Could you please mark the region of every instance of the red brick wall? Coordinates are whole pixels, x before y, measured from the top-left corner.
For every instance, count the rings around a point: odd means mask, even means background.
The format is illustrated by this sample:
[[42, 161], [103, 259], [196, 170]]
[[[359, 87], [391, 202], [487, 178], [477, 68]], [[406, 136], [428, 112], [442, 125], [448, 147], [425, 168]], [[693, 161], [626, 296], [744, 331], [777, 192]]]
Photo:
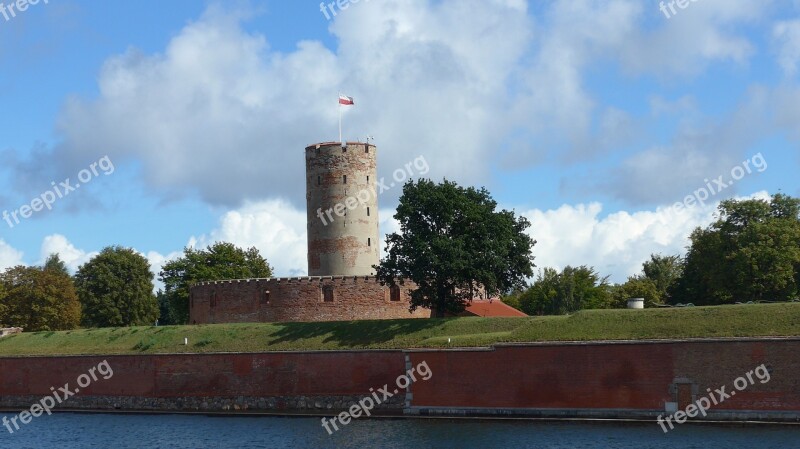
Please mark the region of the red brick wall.
[[763, 384], [756, 378], [755, 383], [714, 408], [718, 410], [800, 410], [800, 340], [781, 341], [731, 341], [656, 343], [501, 346], [492, 351], [482, 350], [417, 352], [411, 354], [412, 365], [425, 360], [434, 374], [429, 381], [413, 384], [414, 406], [423, 407], [570, 408], [607, 408], [664, 410], [665, 402], [677, 401], [671, 387], [677, 378], [695, 385], [698, 394], [695, 399], [726, 384], [726, 392], [732, 391], [734, 380], [764, 363], [772, 370], [769, 382]]
[[[50, 394], [50, 387], [59, 387], [68, 382], [74, 388], [76, 378], [106, 358], [115, 374], [110, 380], [98, 380], [79, 395], [83, 397], [142, 397], [142, 402], [122, 402], [122, 408], [159, 407], [160, 402], [146, 398], [165, 398], [172, 409], [198, 409], [170, 399], [200, 397], [203, 402], [218, 397], [283, 397], [276, 405], [260, 406], [272, 410], [292, 409], [298, 401], [324, 396], [345, 409], [353, 400], [369, 395], [369, 389], [394, 384], [397, 377], [406, 370], [406, 356], [413, 367], [425, 361], [432, 373], [431, 379], [412, 384], [413, 408], [539, 409], [664, 411], [666, 402], [676, 401], [676, 380], [687, 381], [701, 396], [724, 385], [731, 393], [734, 380], [763, 363], [772, 369], [769, 383], [756, 383], [715, 407], [712, 411], [800, 412], [800, 339], [771, 340], [645, 343], [550, 344], [497, 347], [493, 350], [376, 351], [237, 354], [0, 358], [0, 405], [26, 406], [32, 397]], [[69, 403], [91, 408], [102, 401], [80, 405], [80, 397]], [[331, 408], [316, 406], [317, 412], [325, 413]], [[251, 400], [249, 410], [259, 408]], [[393, 399], [402, 402], [402, 394]]]
[[[234, 281], [222, 281], [205, 283], [192, 287], [190, 295], [190, 323], [271, 322], [304, 321], [335, 321], [373, 319], [426, 318], [430, 316], [430, 310], [418, 309], [412, 315], [408, 310], [410, 298], [407, 293], [408, 288], [401, 288], [401, 301], [391, 301], [388, 287], [381, 286], [374, 277], [321, 277], [261, 279]], [[323, 301], [323, 286], [333, 287], [333, 302]], [[217, 295], [212, 308], [212, 295]], [[269, 292], [269, 302], [266, 302], [266, 292]]]
[[400, 351], [366, 352], [269, 353], [253, 354], [164, 355], [0, 358], [0, 396], [51, 395], [50, 387], [60, 387], [68, 382], [73, 389], [78, 377], [106, 359], [114, 375], [108, 380], [97, 379], [80, 395], [168, 397], [185, 396], [235, 396], [366, 395], [369, 388], [392, 382], [404, 369], [406, 360]]

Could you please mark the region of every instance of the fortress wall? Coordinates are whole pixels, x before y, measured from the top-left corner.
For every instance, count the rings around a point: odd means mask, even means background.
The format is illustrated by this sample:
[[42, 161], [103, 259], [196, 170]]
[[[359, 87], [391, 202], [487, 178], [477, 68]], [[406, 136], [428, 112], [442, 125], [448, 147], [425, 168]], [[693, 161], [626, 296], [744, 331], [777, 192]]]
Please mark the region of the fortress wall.
[[[426, 318], [430, 316], [430, 310], [418, 309], [412, 315], [408, 310], [410, 299], [406, 288], [400, 287], [399, 301], [392, 301], [389, 287], [381, 286], [373, 276], [327, 277], [281, 278], [209, 282], [192, 287], [190, 295], [190, 323], [275, 322], [301, 321], [305, 322], [409, 318]], [[326, 288], [332, 293], [332, 301], [326, 301], [325, 293]]]
[[[331, 352], [308, 353], [216, 354], [115, 356], [0, 358], [0, 408], [26, 408], [43, 397], [52, 394], [50, 387], [58, 388], [69, 382], [69, 390], [75, 390], [77, 377], [106, 360], [114, 373], [107, 381], [101, 378], [66, 401], [62, 408], [77, 409], [97, 409], [178, 411], [277, 410], [327, 409], [334, 406], [347, 407], [342, 401], [356, 400], [369, 393], [368, 386], [380, 386], [393, 381], [405, 369], [404, 357], [401, 351]], [[402, 403], [404, 397], [398, 396], [394, 403]]]
[[286, 352], [250, 354], [213, 354], [68, 357], [0, 357], [0, 407], [21, 409], [68, 382], [73, 388], [77, 377], [106, 359], [115, 373], [110, 380], [99, 380], [65, 403], [67, 408], [175, 411], [255, 411], [279, 413], [309, 413], [331, 416], [386, 384], [393, 386], [398, 376], [411, 367], [426, 363], [432, 376], [411, 385], [410, 396], [401, 391], [376, 412], [381, 413], [462, 416], [527, 416], [531, 417], [656, 418], [672, 403], [681, 409], [710, 390], [724, 387], [732, 393], [734, 380], [764, 363], [770, 369], [770, 380], [764, 384], [758, 381], [710, 409], [708, 419], [800, 420], [800, 338], [769, 339], [539, 344], [507, 345], [483, 349]]
[[731, 416], [730, 412], [743, 412], [754, 418], [769, 416], [800, 420], [800, 358], [800, 338], [781, 340], [711, 340], [705, 341], [549, 344], [501, 346], [492, 351], [427, 351], [410, 353], [412, 364], [425, 360], [435, 375], [428, 381], [414, 385], [414, 406], [431, 414], [459, 414], [458, 409], [483, 409], [482, 413], [514, 413], [557, 416], [565, 409], [572, 416], [594, 416], [599, 409], [610, 409], [612, 415], [622, 416], [648, 412], [651, 417], [664, 412], [669, 402], [683, 410], [690, 403], [724, 386], [727, 394], [734, 390], [734, 381], [763, 364], [771, 371], [768, 382], [763, 383], [753, 373], [754, 383], [711, 408], [709, 415], [721, 419]]

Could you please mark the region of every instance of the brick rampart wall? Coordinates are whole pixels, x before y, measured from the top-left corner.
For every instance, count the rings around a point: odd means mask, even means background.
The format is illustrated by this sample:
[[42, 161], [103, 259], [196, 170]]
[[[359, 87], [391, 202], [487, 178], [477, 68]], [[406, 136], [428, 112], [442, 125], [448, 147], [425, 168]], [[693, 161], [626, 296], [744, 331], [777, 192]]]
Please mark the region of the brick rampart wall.
[[[418, 308], [413, 314], [409, 312], [410, 299], [407, 293], [408, 287], [400, 287], [399, 300], [393, 302], [389, 287], [383, 286], [373, 277], [363, 276], [351, 277], [319, 277], [259, 279], [209, 282], [196, 285], [190, 290], [190, 323], [197, 324], [207, 323], [317, 321], [332, 321], [411, 318], [430, 318], [430, 311]], [[332, 301], [326, 301], [324, 292], [327, 287], [332, 293]]]
[[[709, 419], [769, 419], [800, 420], [800, 339], [753, 339], [743, 340], [538, 344], [499, 346], [493, 349], [323, 352], [226, 354], [0, 358], [0, 407], [28, 408], [33, 401], [68, 382], [74, 388], [76, 378], [106, 359], [114, 372], [112, 379], [96, 381], [64, 404], [68, 408], [183, 411], [223, 411], [236, 410], [332, 414], [387, 383], [390, 387], [407, 368], [425, 363], [432, 374], [429, 380], [413, 383], [408, 397], [403, 390], [382, 407], [384, 412], [459, 415], [532, 415], [541, 416], [656, 417], [673, 405], [683, 409], [687, 403], [723, 386], [731, 394], [734, 381], [763, 364], [770, 370], [770, 380], [764, 384], [754, 375], [755, 383], [710, 409]], [[680, 400], [681, 390], [689, 396]]]

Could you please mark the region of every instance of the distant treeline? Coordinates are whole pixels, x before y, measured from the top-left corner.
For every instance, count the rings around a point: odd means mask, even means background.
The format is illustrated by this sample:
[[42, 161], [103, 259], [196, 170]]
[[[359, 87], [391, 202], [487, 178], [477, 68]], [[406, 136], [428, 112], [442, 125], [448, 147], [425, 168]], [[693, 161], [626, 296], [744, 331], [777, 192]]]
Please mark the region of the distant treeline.
[[646, 307], [681, 304], [716, 305], [755, 301], [785, 301], [797, 299], [800, 294], [800, 199], [778, 194], [767, 200], [724, 200], [719, 207], [719, 218], [706, 228], [696, 228], [690, 236], [690, 245], [685, 256], [671, 255], [653, 255], [645, 262], [641, 273], [631, 277], [623, 284], [611, 284], [591, 266], [567, 267], [560, 272], [551, 268], [544, 268], [526, 290], [512, 292], [504, 297], [503, 301], [531, 315], [550, 315], [571, 313], [582, 309], [625, 308], [628, 298], [644, 298]]
[[72, 277], [57, 253], [49, 256], [44, 265], [31, 267], [19, 266], [7, 269], [0, 277], [0, 325], [22, 327], [25, 331], [66, 330], [81, 327], [113, 327], [143, 325], [187, 323], [188, 317], [188, 288], [194, 283], [206, 280], [258, 277], [271, 277], [272, 269], [255, 248], [244, 250], [230, 243], [220, 242], [201, 250], [185, 248], [182, 257], [165, 264], [159, 274], [160, 281], [164, 283], [164, 289], [154, 294], [154, 275], [146, 258], [132, 249], [115, 246], [107, 247], [80, 268]]

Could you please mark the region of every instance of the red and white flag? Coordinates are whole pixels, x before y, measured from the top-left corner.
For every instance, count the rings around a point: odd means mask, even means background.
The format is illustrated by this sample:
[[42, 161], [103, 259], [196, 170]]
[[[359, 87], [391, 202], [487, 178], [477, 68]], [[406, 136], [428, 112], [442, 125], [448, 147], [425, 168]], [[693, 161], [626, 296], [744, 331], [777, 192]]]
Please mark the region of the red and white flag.
[[342, 105], [354, 105], [354, 98], [343, 95], [339, 95], [339, 104]]

